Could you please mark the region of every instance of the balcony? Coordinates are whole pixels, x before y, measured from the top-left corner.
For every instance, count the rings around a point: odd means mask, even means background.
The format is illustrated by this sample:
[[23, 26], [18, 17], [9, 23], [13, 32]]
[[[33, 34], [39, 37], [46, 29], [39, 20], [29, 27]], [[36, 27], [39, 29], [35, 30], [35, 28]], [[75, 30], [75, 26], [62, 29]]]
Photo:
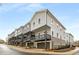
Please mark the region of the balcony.
[[51, 39], [51, 36], [48, 34], [45, 35], [44, 33], [43, 35], [37, 36], [31, 38], [31, 41], [42, 41], [46, 39], [49, 40]]
[[31, 37], [28, 35], [24, 35], [23, 40], [23, 42], [27, 42], [31, 40]]
[[51, 36], [48, 34], [45, 35], [45, 34], [38, 36], [33, 37], [35, 36], [30, 36], [32, 37], [28, 36], [23, 39], [23, 42], [31, 42], [38, 41], [42, 41], [46, 39], [49, 40], [51, 39]]
[[22, 41], [24, 42], [28, 42], [32, 39], [29, 38], [26, 38]]
[[24, 34], [30, 32], [30, 28], [26, 28], [28, 29], [24, 29], [23, 32]]

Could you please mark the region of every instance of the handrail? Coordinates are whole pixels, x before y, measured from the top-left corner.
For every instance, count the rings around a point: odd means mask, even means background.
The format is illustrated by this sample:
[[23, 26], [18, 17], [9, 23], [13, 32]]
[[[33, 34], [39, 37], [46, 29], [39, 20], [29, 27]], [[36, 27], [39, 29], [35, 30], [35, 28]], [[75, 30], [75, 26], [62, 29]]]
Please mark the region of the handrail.
[[45, 35], [44, 33], [43, 35], [41, 35], [33, 37], [32, 38], [31, 40], [40, 40], [47, 39], [51, 39], [51, 36], [48, 34]]

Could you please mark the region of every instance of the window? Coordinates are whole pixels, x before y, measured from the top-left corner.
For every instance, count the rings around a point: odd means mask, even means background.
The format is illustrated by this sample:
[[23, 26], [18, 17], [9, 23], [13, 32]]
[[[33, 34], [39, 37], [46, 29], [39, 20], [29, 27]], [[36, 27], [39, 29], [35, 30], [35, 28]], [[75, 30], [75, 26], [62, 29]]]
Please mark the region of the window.
[[27, 25], [27, 28], [29, 28], [29, 25]]
[[33, 26], [35, 26], [35, 22], [33, 22]]
[[44, 34], [47, 34], [47, 31], [45, 31]]
[[38, 23], [40, 24], [40, 19], [38, 19]]
[[37, 35], [40, 36], [40, 33]]
[[38, 33], [39, 39], [40, 37], [40, 33]]
[[54, 33], [53, 32], [52, 30], [52, 37]]
[[61, 39], [62, 39], [61, 35], [60, 38]]
[[57, 23], [57, 29], [59, 27]]
[[63, 31], [62, 27], [60, 25], [60, 31]]
[[53, 24], [53, 19], [51, 19], [51, 24]]
[[53, 24], [53, 19], [52, 22]]
[[58, 38], [58, 34], [57, 32], [57, 36]]

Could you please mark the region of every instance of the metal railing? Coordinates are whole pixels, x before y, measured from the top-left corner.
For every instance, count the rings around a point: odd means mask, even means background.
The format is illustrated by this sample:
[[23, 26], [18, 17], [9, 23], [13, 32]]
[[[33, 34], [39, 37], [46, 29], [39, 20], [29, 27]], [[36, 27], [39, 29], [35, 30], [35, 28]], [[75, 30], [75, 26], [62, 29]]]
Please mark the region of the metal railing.
[[45, 34], [37, 36], [31, 38], [31, 40], [36, 40], [34, 41], [40, 40], [51, 39], [51, 36], [48, 34], [45, 35]]
[[[45, 35], [45, 34], [37, 36], [33, 37], [35, 36], [28, 37], [28, 36], [23, 38], [23, 42], [30, 41], [36, 41], [40, 40], [51, 39], [51, 36], [48, 34]], [[18, 38], [18, 40], [22, 40], [20, 39]]]

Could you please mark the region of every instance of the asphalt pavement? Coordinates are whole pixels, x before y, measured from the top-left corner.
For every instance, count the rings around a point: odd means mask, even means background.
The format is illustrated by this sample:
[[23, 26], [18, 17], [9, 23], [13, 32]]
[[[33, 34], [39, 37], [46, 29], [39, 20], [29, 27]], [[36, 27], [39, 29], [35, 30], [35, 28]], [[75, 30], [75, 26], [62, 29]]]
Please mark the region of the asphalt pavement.
[[11, 48], [4, 44], [0, 44], [0, 55], [42, 55], [40, 54], [28, 53], [26, 53], [19, 51], [16, 50]]
[[[21, 52], [21, 51], [11, 48], [8, 46], [4, 44], [0, 44], [0, 55], [45, 55], [45, 54], [42, 54], [40, 53], [40, 54], [39, 53], [28, 53], [28, 52]], [[76, 52], [75, 53], [73, 53], [73, 55], [79, 55], [79, 48], [76, 48]], [[72, 51], [73, 52], [73, 51]], [[46, 55], [47, 55], [47, 54]]]

